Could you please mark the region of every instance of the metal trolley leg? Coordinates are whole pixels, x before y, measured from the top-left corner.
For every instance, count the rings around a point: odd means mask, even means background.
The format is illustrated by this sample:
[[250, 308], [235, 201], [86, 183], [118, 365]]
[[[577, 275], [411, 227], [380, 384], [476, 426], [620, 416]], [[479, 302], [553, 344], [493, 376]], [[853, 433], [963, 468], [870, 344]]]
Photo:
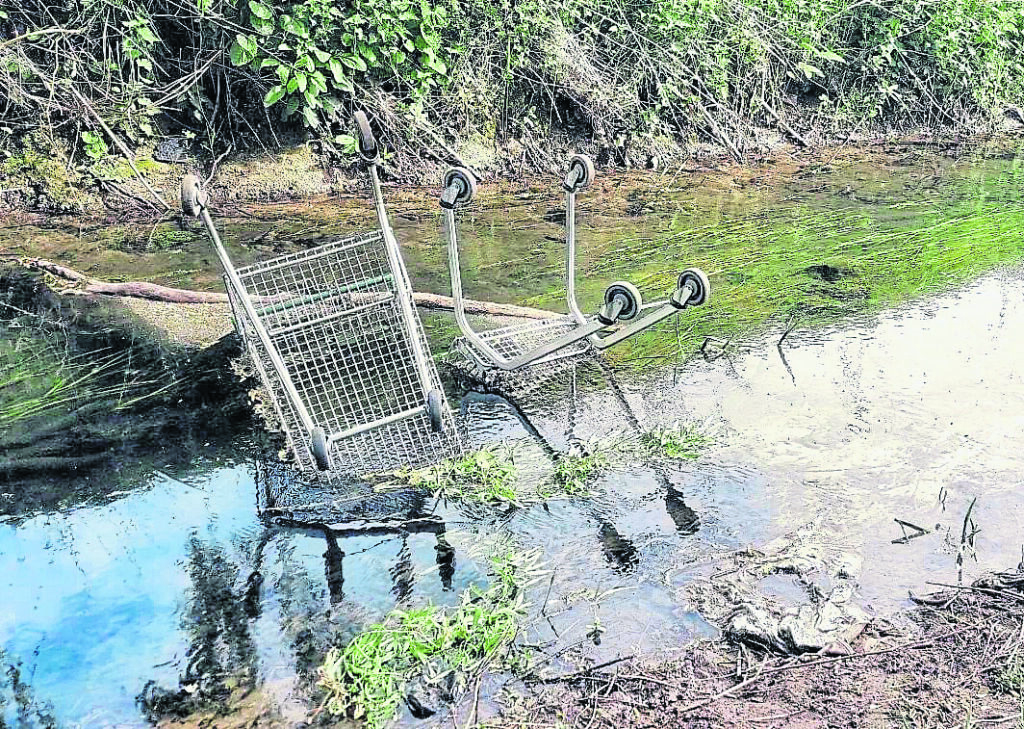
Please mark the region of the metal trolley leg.
[[[589, 340], [590, 344], [601, 351], [623, 341], [690, 306], [698, 306], [706, 302], [710, 295], [710, 284], [706, 275], [699, 269], [688, 269], [678, 276], [676, 291], [666, 300], [644, 305], [637, 290], [628, 282], [617, 282], [608, 288], [610, 292], [620, 287], [636, 299], [638, 312], [653, 309], [654, 310], [613, 333], [603, 337], [594, 334]], [[587, 321], [577, 302], [575, 288], [576, 247], [575, 224], [575, 210], [576, 194], [592, 181], [594, 174], [593, 163], [584, 155], [576, 155], [570, 160], [568, 172], [563, 184], [566, 194], [566, 284], [567, 304], [574, 318], [579, 322]]]

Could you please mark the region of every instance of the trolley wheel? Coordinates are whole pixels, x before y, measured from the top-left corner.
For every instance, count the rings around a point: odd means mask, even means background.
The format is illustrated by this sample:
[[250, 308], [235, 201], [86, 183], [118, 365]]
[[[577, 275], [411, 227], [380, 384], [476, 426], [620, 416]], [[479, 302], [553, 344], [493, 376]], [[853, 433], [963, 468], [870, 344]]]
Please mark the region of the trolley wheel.
[[357, 128], [357, 145], [359, 153], [364, 160], [371, 163], [376, 161], [379, 156], [379, 150], [374, 136], [371, 129], [367, 115], [362, 111], [355, 111], [354, 116]]
[[326, 434], [323, 428], [319, 427], [314, 427], [311, 433], [311, 451], [317, 467], [321, 471], [325, 471], [329, 470], [331, 465], [328, 447], [328, 442]]
[[693, 268], [685, 270], [678, 278], [677, 287], [681, 289], [686, 285], [690, 285], [693, 291], [690, 297], [684, 302], [682, 302], [684, 306], [699, 306], [705, 303], [711, 295], [711, 288], [709, 280], [706, 274], [700, 269]]
[[604, 301], [606, 306], [612, 304], [616, 297], [620, 296], [626, 299], [626, 304], [622, 309], [617, 318], [618, 321], [629, 321], [636, 317], [641, 310], [642, 306], [642, 298], [640, 292], [633, 284], [623, 281], [612, 283], [605, 291]]
[[180, 193], [183, 214], [188, 217], [197, 217], [200, 215], [202, 208], [206, 203], [208, 199], [202, 190], [200, 180], [196, 175], [190, 174], [184, 177], [181, 184]]
[[426, 408], [430, 423], [433, 432], [442, 432], [444, 428], [443, 419], [443, 396], [441, 391], [437, 389], [433, 389], [428, 392], [426, 402]]
[[446, 191], [454, 184], [459, 184], [459, 191], [453, 200], [447, 200], [442, 194], [442, 207], [454, 208], [467, 204], [475, 197], [477, 187], [475, 177], [471, 171], [463, 167], [454, 167], [447, 171], [443, 180], [443, 187]]
[[567, 191], [575, 193], [584, 189], [592, 183], [596, 176], [595, 167], [589, 156], [582, 154], [577, 154], [572, 157], [569, 162], [569, 171], [577, 170], [577, 178], [575, 184], [572, 186], [565, 185]]

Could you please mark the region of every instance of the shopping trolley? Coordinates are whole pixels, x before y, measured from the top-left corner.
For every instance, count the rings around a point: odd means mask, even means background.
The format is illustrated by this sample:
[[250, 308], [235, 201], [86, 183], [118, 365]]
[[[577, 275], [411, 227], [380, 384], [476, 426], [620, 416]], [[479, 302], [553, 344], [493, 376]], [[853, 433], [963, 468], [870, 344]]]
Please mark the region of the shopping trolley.
[[[569, 161], [568, 172], [562, 184], [566, 194], [567, 251], [566, 256], [566, 292], [570, 315], [478, 332], [472, 326], [465, 315], [455, 211], [472, 200], [477, 186], [473, 174], [465, 168], [452, 168], [445, 174], [440, 204], [445, 212], [448, 259], [456, 320], [463, 336], [454, 346], [472, 361], [479, 372], [498, 372], [531, 371], [541, 365], [586, 356], [608, 348], [629, 338], [686, 308], [703, 304], [710, 296], [710, 286], [706, 275], [698, 269], [688, 269], [679, 275], [676, 288], [669, 298], [645, 305], [637, 288], [629, 282], [619, 280], [606, 288], [603, 304], [595, 315], [585, 316], [575, 298], [575, 196], [591, 183], [595, 175], [593, 163], [584, 155], [576, 155]], [[609, 331], [615, 324], [622, 324], [618, 330]]]
[[380, 154], [364, 113], [356, 113], [359, 152], [367, 164], [380, 228], [235, 270], [211, 219], [207, 197], [195, 175], [184, 178], [180, 193], [185, 214], [202, 218], [225, 271], [225, 283], [238, 329], [302, 469], [359, 474], [390, 469], [445, 455], [457, 447], [458, 435], [413, 302], [411, 286], [395, 235], [390, 226], [377, 171]]

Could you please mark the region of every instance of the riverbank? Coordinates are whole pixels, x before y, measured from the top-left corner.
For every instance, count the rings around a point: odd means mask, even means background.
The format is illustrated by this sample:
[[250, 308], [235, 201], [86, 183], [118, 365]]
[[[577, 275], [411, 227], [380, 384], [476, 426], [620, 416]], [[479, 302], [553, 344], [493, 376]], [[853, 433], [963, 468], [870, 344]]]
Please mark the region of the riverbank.
[[[168, 162], [154, 159], [154, 148], [139, 150], [133, 170], [125, 161], [114, 158], [100, 166], [80, 169], [33, 154], [25, 164], [0, 166], [0, 221], [31, 224], [51, 215], [87, 229], [99, 224], [152, 226], [157, 220], [174, 218], [178, 211], [178, 188], [183, 175], [198, 171], [216, 207], [223, 209], [274, 203], [308, 208], [326, 199], [353, 200], [365, 196], [364, 177], [353, 160], [340, 161], [308, 143], [294, 143], [272, 150], [230, 154], [215, 160], [190, 157]], [[892, 157], [914, 150], [957, 151], [962, 154], [1022, 134], [1024, 117], [1009, 113], [987, 132], [937, 128], [897, 129], [872, 134], [854, 130], [843, 136], [821, 138], [813, 145], [799, 144], [763, 129], [758, 144], [751, 146], [739, 160], [721, 145], [677, 146], [656, 156], [634, 160], [612, 156], [601, 142], [554, 137], [542, 164], [519, 160], [499, 147], [462, 149], [447, 161], [430, 158], [421, 160], [414, 173], [400, 173], [384, 162], [383, 175], [390, 199], [414, 204], [435, 193], [445, 170], [452, 164], [468, 165], [497, 197], [536, 189], [562, 176], [565, 159], [582, 152], [599, 161], [598, 179], [644, 171], [674, 180], [696, 175], [713, 187], [762, 181], [766, 173], [786, 175], [807, 167], [841, 165], [848, 160]], [[156, 245], [174, 242], [156, 238]]]
[[641, 659], [629, 659], [550, 678], [511, 692], [506, 707], [481, 722], [485, 727], [586, 726], [607, 728], [685, 726], [700, 729], [718, 727], [825, 727], [890, 728], [1017, 726], [1024, 720], [1024, 648], [1020, 628], [1024, 613], [1024, 578], [1018, 569], [914, 598], [916, 608], [862, 625], [854, 641], [815, 653], [783, 656], [720, 640], [699, 644], [672, 661], [653, 665]]

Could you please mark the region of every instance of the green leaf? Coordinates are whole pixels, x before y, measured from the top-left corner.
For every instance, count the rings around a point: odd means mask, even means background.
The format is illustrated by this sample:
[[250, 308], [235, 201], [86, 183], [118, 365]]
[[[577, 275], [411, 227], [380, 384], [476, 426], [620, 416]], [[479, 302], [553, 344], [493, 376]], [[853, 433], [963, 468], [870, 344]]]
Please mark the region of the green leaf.
[[377, 65], [377, 55], [371, 47], [364, 43], [358, 43], [357, 49], [359, 53], [370, 65]]
[[305, 92], [307, 85], [307, 75], [304, 73], [296, 72], [294, 79], [297, 83], [298, 90], [301, 92]]
[[273, 16], [272, 9], [266, 5], [256, 0], [249, 0], [248, 6], [255, 17], [265, 20], [270, 20]]
[[312, 52], [320, 64], [324, 64], [328, 63], [331, 57], [331, 54], [316, 48], [314, 48]]
[[305, 123], [309, 126], [313, 127], [317, 126], [318, 121], [317, 116], [314, 110], [308, 106], [303, 108], [303, 114]]
[[362, 72], [367, 72], [367, 64], [359, 57], [352, 54], [347, 54], [342, 57], [342, 61], [348, 66], [353, 69]]
[[249, 62], [249, 54], [237, 41], [233, 42], [229, 50], [229, 56], [231, 61], [234, 66], [242, 66]]
[[336, 82], [341, 83], [345, 78], [344, 68], [341, 62], [338, 58], [331, 58], [329, 62], [329, 68], [333, 75]]
[[285, 87], [278, 85], [270, 89], [263, 100], [266, 107], [271, 106], [280, 100], [285, 94]]
[[138, 27], [137, 34], [144, 40], [150, 43], [157, 43], [159, 40], [149, 27], [144, 25]]
[[286, 89], [289, 94], [294, 93], [298, 89], [299, 83], [297, 76], [291, 79], [288, 83]]
[[276, 60], [271, 58], [264, 58], [261, 62], [259, 66], [259, 70], [264, 70], [262, 69], [269, 68], [278, 67], [280, 63]]
[[267, 36], [271, 35], [275, 29], [274, 22], [254, 17], [252, 20], [252, 25], [255, 30], [262, 35]]

